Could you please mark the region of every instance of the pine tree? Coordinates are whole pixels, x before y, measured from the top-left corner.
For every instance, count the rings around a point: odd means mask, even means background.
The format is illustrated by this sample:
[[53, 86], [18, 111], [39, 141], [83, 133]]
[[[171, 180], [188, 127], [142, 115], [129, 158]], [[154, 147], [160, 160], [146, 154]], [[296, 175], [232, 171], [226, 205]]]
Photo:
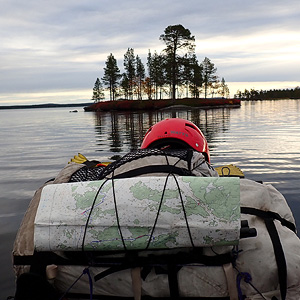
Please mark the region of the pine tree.
[[128, 80], [128, 87], [129, 95], [130, 99], [133, 99], [133, 92], [135, 88], [136, 84], [135, 80], [136, 74], [136, 64], [135, 59], [134, 52], [133, 48], [128, 48], [128, 49], [124, 56], [124, 63], [125, 73]]
[[220, 88], [218, 93], [223, 97], [228, 97], [229, 95], [229, 88], [227, 84], [226, 83], [224, 78], [223, 77], [220, 84]]
[[199, 98], [200, 96], [201, 88], [203, 83], [202, 70], [202, 66], [200, 65], [199, 64], [195, 54], [192, 58], [191, 60], [191, 64], [192, 74], [190, 80], [190, 86], [189, 88], [193, 97], [195, 98]]
[[118, 85], [118, 82], [121, 76], [120, 75], [120, 71], [117, 65], [117, 62], [112, 53], [108, 56], [108, 58], [106, 62], [106, 66], [104, 69], [104, 75], [102, 79], [105, 84], [109, 87], [110, 95], [110, 100], [115, 100], [116, 93], [116, 89]]
[[209, 87], [216, 83], [218, 78], [216, 74], [217, 70], [217, 68], [215, 68], [213, 63], [211, 62], [209, 58], [205, 57], [205, 58], [201, 64], [202, 69], [202, 73], [204, 88], [205, 98], [207, 98], [208, 91]]
[[152, 55], [150, 51], [151, 50], [149, 50], [147, 58], [148, 76], [145, 81], [146, 81], [146, 87], [148, 99], [152, 99], [153, 81], [153, 66], [152, 68], [153, 62]]
[[176, 86], [181, 84], [180, 79], [181, 58], [177, 52], [185, 50], [190, 54], [194, 53], [195, 47], [195, 38], [191, 34], [190, 30], [185, 28], [180, 24], [178, 25], [171, 25], [166, 28], [164, 32], [165, 33], [160, 36], [160, 40], [163, 40], [166, 44], [167, 48], [163, 50], [165, 51], [167, 57], [166, 61], [168, 64], [167, 68], [170, 72], [170, 83], [172, 87], [172, 98], [175, 99], [176, 97]]
[[160, 96], [159, 98], [161, 98], [161, 90], [163, 86], [166, 82], [165, 77], [165, 71], [164, 56], [160, 55], [159, 56], [155, 50], [153, 57], [152, 55], [151, 60], [151, 64], [148, 63], [149, 72], [151, 80], [152, 86], [153, 84], [153, 89], [155, 93], [155, 98], [158, 99], [158, 93], [160, 92]]
[[124, 73], [123, 72], [120, 84], [120, 86], [123, 92], [125, 99], [128, 100], [129, 98], [129, 81], [126, 74]]
[[139, 56], [137, 54], [136, 59], [136, 71], [137, 87], [137, 91], [138, 99], [142, 100], [142, 89], [145, 77], [145, 68]]
[[94, 84], [92, 100], [95, 102], [98, 102], [104, 99], [105, 97], [103, 87], [101, 82], [99, 78], [97, 78], [95, 84]]

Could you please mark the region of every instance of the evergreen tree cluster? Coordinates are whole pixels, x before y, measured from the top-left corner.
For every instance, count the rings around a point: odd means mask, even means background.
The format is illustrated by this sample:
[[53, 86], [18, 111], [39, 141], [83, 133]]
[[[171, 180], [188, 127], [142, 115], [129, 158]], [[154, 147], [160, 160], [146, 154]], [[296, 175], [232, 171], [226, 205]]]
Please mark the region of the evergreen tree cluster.
[[199, 63], [195, 54], [195, 38], [191, 34], [189, 30], [180, 25], [169, 25], [159, 39], [166, 43], [166, 47], [159, 55], [155, 50], [153, 54], [149, 51], [147, 58], [146, 68], [139, 56], [134, 54], [134, 48], [129, 48], [125, 54], [123, 64], [125, 71], [121, 74], [117, 61], [111, 52], [105, 63], [104, 74], [101, 80], [97, 78], [93, 91], [93, 96], [92, 100], [96, 102], [104, 99], [104, 87], [109, 90], [110, 100], [123, 99], [135, 99], [142, 100], [144, 96], [147, 99], [162, 99], [166, 94], [168, 98], [192, 97], [199, 98], [202, 92], [205, 98], [209, 95], [213, 96], [217, 94], [223, 97], [229, 96], [229, 90], [224, 78], [220, 81], [216, 73], [217, 69], [209, 58], [205, 57], [203, 61]]
[[300, 99], [300, 87], [296, 87], [295, 89], [279, 89], [263, 90], [257, 91], [259, 90], [251, 89], [250, 91], [246, 89], [242, 92], [238, 90], [235, 96], [236, 97], [241, 99], [250, 100], [259, 100], [280, 99]]

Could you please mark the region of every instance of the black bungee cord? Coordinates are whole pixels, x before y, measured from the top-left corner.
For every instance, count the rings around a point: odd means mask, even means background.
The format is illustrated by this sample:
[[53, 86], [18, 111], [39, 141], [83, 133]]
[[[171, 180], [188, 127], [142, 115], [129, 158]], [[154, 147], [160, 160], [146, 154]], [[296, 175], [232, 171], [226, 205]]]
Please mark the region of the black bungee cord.
[[148, 240], [148, 242], [145, 249], [146, 251], [149, 248], [154, 232], [158, 219], [162, 204], [167, 183], [168, 181], [168, 179], [171, 173], [169, 173], [166, 177], [162, 194], [159, 205], [155, 220], [152, 228], [150, 236]]
[[190, 240], [192, 247], [192, 248], [196, 248], [195, 247], [189, 225], [186, 212], [185, 207], [183, 200], [182, 194], [180, 189], [178, 181], [175, 175], [173, 173], [172, 176], [173, 176], [177, 186], [180, 198], [180, 199], [182, 206], [183, 211], [186, 224]]
[[83, 253], [85, 252], [84, 246], [85, 242], [86, 235], [89, 222], [92, 213], [97, 199], [100, 192], [103, 187], [109, 179], [106, 179], [101, 185], [98, 189], [96, 193], [92, 204], [91, 207], [88, 217], [86, 221], [85, 227], [84, 230], [84, 234], [83, 236], [81, 248]]
[[159, 214], [161, 210], [162, 205], [167, 184], [168, 180], [170, 176], [174, 176], [173, 177], [176, 183], [178, 190], [183, 211], [186, 224], [192, 248], [195, 248], [192, 236], [187, 218], [187, 216], [185, 208], [183, 201], [182, 193], [181, 192], [178, 181], [176, 177], [173, 173], [169, 173], [166, 177], [163, 190], [160, 201], [158, 209], [154, 223], [152, 229], [147, 245], [145, 249], [145, 250], [149, 248], [154, 232], [158, 220]]
[[114, 175], [114, 171], [113, 169], [112, 176], [112, 185], [113, 197], [115, 209], [117, 224], [119, 232], [122, 242], [123, 246], [125, 251], [127, 251], [127, 249], [124, 238], [123, 239], [123, 235], [121, 229], [119, 217], [118, 213], [116, 197], [115, 192]]

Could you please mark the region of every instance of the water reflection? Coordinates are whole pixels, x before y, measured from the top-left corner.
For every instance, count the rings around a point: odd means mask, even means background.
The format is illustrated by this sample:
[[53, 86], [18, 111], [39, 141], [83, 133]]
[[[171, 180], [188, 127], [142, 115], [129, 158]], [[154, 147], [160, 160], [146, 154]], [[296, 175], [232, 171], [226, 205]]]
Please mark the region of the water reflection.
[[[196, 124], [203, 132], [209, 142], [220, 132], [228, 131], [230, 119], [230, 115], [232, 108], [219, 108], [217, 109], [192, 109], [186, 110], [178, 109], [143, 112], [98, 112], [94, 113], [95, 119], [95, 127], [97, 142], [97, 151], [107, 151], [115, 153], [126, 152], [133, 151], [139, 147], [147, 130], [156, 123], [164, 119], [175, 117], [187, 119]], [[105, 148], [109, 145], [109, 149]]]
[[[245, 101], [240, 108], [234, 108], [174, 110], [167, 110], [148, 112], [122, 113], [94, 113], [96, 136], [97, 141], [95, 150], [101, 152], [99, 156], [104, 159], [115, 159], [139, 147], [146, 132], [150, 126], [163, 119], [174, 116], [187, 119], [195, 123], [204, 133], [208, 141], [213, 166], [219, 166], [233, 164], [241, 168], [247, 178], [273, 184], [286, 198], [291, 206], [299, 225], [300, 223], [299, 195], [300, 153], [300, 100], [273, 100], [269, 101]], [[112, 152], [115, 156], [111, 157]]]

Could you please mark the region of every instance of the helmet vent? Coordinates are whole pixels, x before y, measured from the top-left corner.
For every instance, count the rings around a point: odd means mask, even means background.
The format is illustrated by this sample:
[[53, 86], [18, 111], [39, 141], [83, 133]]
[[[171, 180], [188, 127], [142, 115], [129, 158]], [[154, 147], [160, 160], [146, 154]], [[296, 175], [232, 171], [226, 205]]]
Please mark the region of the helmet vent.
[[187, 123], [184, 125], [192, 128], [195, 130], [197, 129], [192, 125]]
[[167, 132], [166, 130], [164, 134], [167, 134]]

